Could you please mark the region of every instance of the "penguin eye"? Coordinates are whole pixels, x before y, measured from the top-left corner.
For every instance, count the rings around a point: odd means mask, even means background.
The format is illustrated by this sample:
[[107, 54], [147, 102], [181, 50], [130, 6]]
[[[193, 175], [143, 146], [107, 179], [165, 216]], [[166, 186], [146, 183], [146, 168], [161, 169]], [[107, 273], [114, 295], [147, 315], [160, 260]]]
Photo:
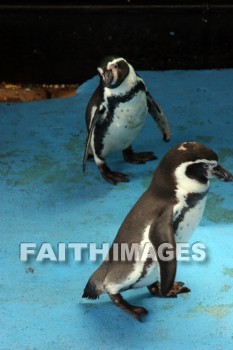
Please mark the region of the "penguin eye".
[[208, 169], [209, 168], [209, 164], [208, 163], [204, 163], [203, 166], [204, 169]]
[[204, 163], [203, 166], [204, 169], [214, 169], [212, 168], [216, 167], [217, 164], [212, 163], [214, 164], [210, 163]]
[[115, 63], [114, 68], [117, 69], [118, 67], [117, 63], [116, 65]]

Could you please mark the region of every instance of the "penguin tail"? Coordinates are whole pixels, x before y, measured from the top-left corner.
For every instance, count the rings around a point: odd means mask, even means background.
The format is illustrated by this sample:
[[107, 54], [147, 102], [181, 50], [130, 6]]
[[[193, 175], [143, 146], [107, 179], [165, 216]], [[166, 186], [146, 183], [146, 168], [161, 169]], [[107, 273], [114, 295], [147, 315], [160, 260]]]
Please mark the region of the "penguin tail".
[[105, 289], [103, 285], [107, 272], [107, 267], [105, 261], [92, 275], [89, 279], [87, 283], [83, 293], [82, 298], [85, 298], [93, 300], [98, 299], [101, 294], [104, 293], [105, 293]]
[[94, 300], [99, 298], [99, 295], [103, 293], [102, 291], [98, 290], [96, 284], [91, 281], [91, 279], [90, 279], [87, 284], [85, 288], [83, 293], [82, 298], [86, 298], [89, 299]]
[[94, 284], [93, 284], [89, 281], [84, 289], [83, 293], [82, 298], [92, 299], [93, 300], [98, 299], [100, 294], [102, 293], [100, 292], [99, 292]]

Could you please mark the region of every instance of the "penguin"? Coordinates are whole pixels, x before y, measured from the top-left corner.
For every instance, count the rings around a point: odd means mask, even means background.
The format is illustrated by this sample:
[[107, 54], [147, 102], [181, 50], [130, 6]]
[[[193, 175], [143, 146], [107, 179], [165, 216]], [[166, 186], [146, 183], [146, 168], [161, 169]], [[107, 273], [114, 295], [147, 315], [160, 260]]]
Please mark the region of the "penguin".
[[[140, 321], [147, 311], [144, 307], [131, 305], [122, 297], [121, 293], [130, 289], [146, 287], [152, 295], [160, 297], [176, 297], [181, 293], [186, 293], [191, 290], [181, 282], [175, 282], [176, 269], [177, 265], [176, 246], [177, 242], [187, 242], [200, 221], [202, 217], [209, 188], [209, 178], [214, 177], [227, 182], [233, 181], [233, 176], [218, 163], [218, 155], [212, 150], [197, 142], [183, 142], [170, 150], [162, 159], [155, 172], [150, 185], [143, 195], [138, 200], [124, 220], [109, 251], [108, 255], [97, 270], [92, 274], [83, 292], [83, 298], [96, 299], [103, 293], [107, 293], [115, 305]], [[155, 254], [150, 252], [152, 247]], [[149, 245], [150, 249], [143, 249]], [[143, 250], [143, 254], [137, 253]]]
[[108, 182], [115, 185], [119, 182], [128, 182], [127, 176], [123, 173], [111, 171], [107, 165], [105, 159], [111, 153], [117, 151], [122, 151], [124, 160], [131, 163], [140, 164], [156, 159], [155, 155], [151, 152], [133, 153], [132, 144], [143, 127], [147, 113], [151, 114], [163, 135], [163, 140], [167, 142], [171, 139], [170, 127], [164, 112], [148, 91], [143, 80], [137, 75], [133, 67], [123, 58], [119, 56], [113, 55], [104, 58], [97, 69], [100, 77], [99, 85], [92, 96], [86, 108], [86, 124], [88, 132], [83, 162], [83, 171], [85, 171], [87, 159], [93, 157], [104, 179]]

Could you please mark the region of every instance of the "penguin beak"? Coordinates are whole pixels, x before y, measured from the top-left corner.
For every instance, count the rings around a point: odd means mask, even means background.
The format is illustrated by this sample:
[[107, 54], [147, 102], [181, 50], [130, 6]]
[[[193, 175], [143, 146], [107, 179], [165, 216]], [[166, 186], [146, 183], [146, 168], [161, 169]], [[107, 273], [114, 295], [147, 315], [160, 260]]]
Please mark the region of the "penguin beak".
[[114, 77], [113, 74], [112, 70], [110, 70], [106, 69], [103, 74], [103, 78], [105, 86], [107, 87], [111, 87], [112, 82]]
[[103, 69], [100, 67], [98, 67], [97, 70], [103, 82], [106, 87], [110, 88], [114, 79], [114, 75], [112, 70], [110, 69], [105, 68]]
[[229, 172], [219, 165], [218, 165], [210, 170], [209, 170], [212, 176], [221, 180], [225, 182], [232, 182], [233, 180], [233, 175]]

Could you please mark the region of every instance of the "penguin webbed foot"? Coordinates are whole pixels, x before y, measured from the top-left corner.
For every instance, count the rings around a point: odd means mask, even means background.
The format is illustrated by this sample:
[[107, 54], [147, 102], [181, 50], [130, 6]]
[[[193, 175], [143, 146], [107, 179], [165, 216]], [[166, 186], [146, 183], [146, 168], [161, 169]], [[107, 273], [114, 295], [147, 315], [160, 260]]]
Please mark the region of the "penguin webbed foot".
[[173, 286], [172, 287], [169, 291], [169, 292], [165, 294], [165, 295], [161, 293], [161, 286], [159, 281], [157, 281], [151, 285], [147, 287], [150, 292], [153, 296], [161, 297], [165, 297], [176, 298], [178, 294], [187, 293], [191, 291], [188, 287], [185, 286], [183, 282], [174, 282]]
[[123, 156], [125, 161], [130, 163], [137, 164], [143, 164], [147, 162], [148, 161], [156, 160], [157, 158], [154, 154], [153, 152], [143, 152], [135, 153], [132, 148], [131, 146], [123, 150]]
[[101, 174], [106, 181], [114, 185], [115, 185], [119, 182], [127, 182], [129, 181], [127, 177], [128, 176], [124, 174], [119, 172], [115, 172], [111, 171], [109, 167], [105, 163], [98, 166]]
[[108, 295], [116, 306], [121, 308], [124, 311], [141, 322], [142, 321], [141, 317], [147, 314], [149, 312], [144, 308], [139, 306], [135, 306], [130, 304], [124, 299], [123, 298], [120, 293], [116, 294], [111, 294], [109, 293]]

